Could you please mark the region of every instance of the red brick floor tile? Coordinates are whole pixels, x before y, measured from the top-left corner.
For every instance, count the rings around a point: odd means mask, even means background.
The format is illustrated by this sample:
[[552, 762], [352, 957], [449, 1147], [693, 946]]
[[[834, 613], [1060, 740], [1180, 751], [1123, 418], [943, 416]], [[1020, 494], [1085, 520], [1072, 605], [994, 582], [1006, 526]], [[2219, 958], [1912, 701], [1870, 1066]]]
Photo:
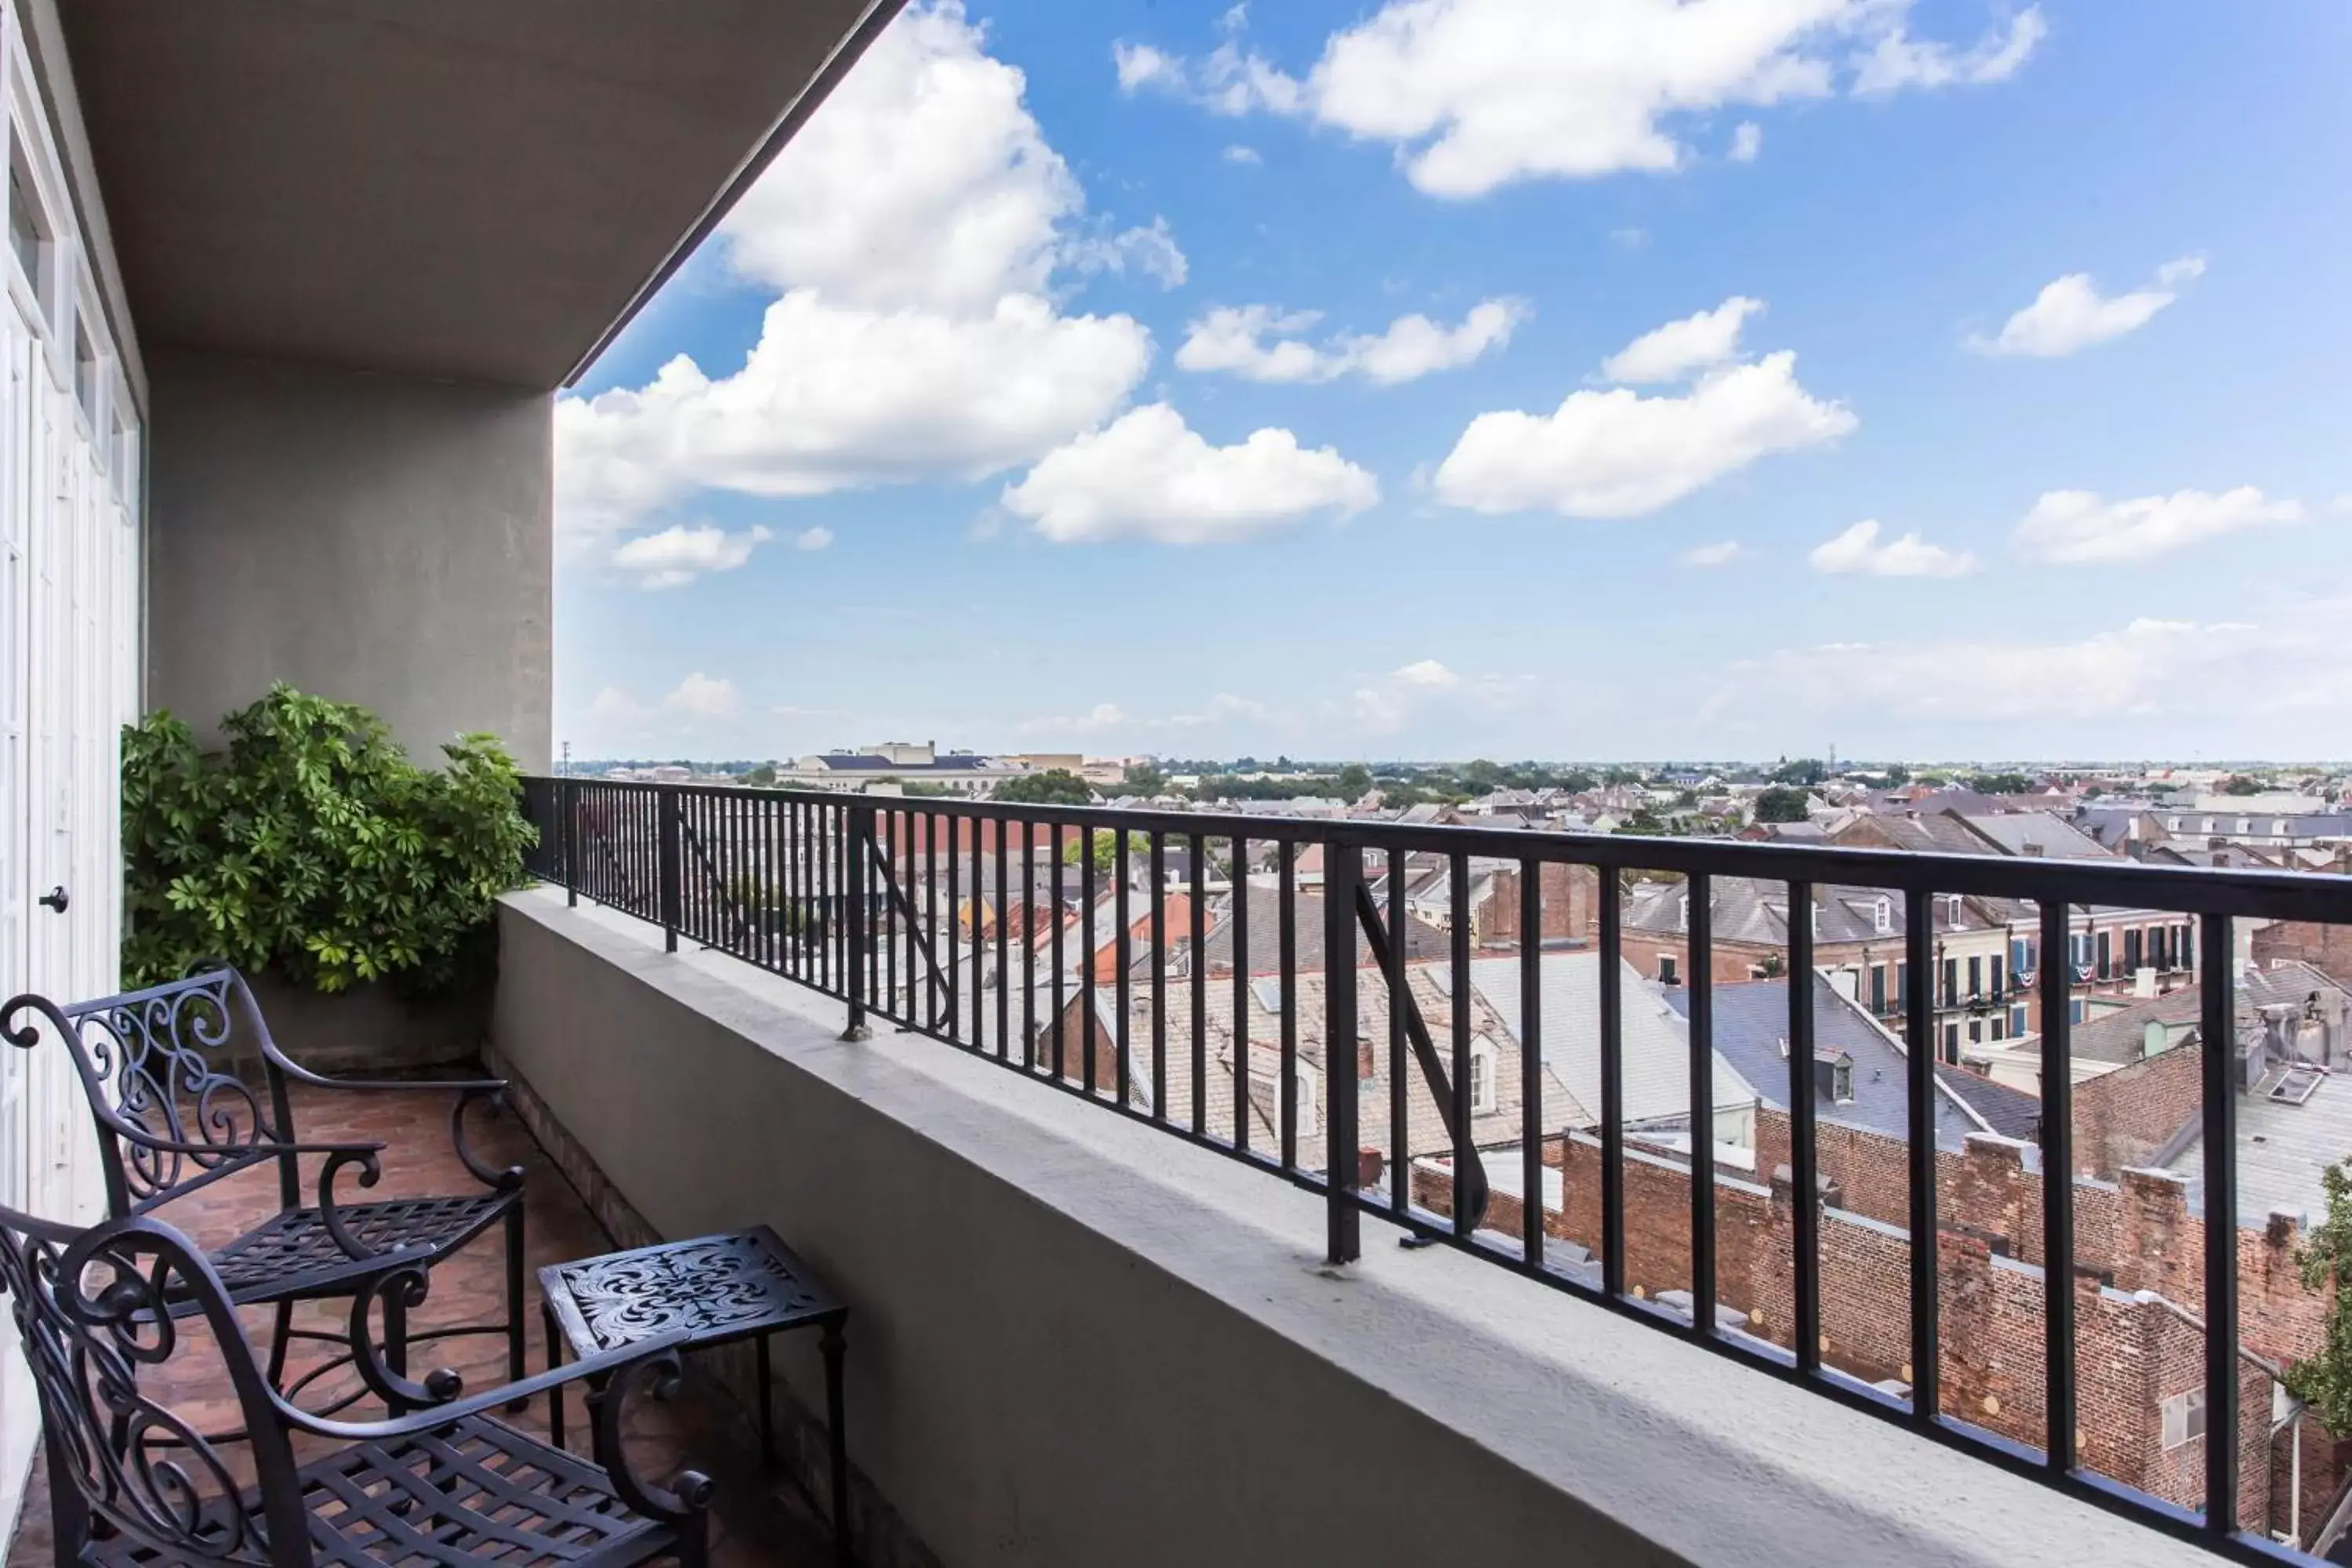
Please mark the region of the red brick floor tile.
[[[713, 1561], [722, 1568], [800, 1568], [833, 1563], [830, 1542], [816, 1509], [761, 1465], [754, 1426], [728, 1394], [689, 1363], [685, 1390], [675, 1405], [634, 1405], [624, 1426], [624, 1444], [639, 1473], [660, 1478], [684, 1463], [707, 1472], [717, 1484]], [[304, 1142], [380, 1141], [387, 1145], [377, 1186], [339, 1185], [341, 1202], [480, 1191], [449, 1145], [447, 1096], [420, 1089], [366, 1094], [300, 1089], [293, 1101], [296, 1124]], [[606, 1252], [612, 1247], [568, 1185], [511, 1117], [478, 1107], [468, 1115], [468, 1136], [478, 1157], [495, 1167], [525, 1167], [527, 1373], [547, 1364], [535, 1270], [546, 1263]], [[428, 1299], [411, 1317], [411, 1339], [446, 1329], [502, 1321], [505, 1302], [504, 1233], [495, 1226], [432, 1272]], [[217, 1247], [278, 1210], [275, 1168], [240, 1173], [158, 1213], [207, 1247]], [[161, 1400], [205, 1431], [229, 1430], [239, 1419], [215, 1344], [185, 1342], [159, 1373]], [[458, 1373], [469, 1393], [507, 1382], [507, 1344], [502, 1333], [427, 1341], [411, 1352], [411, 1374], [446, 1366]], [[37, 1461], [6, 1568], [48, 1568], [54, 1562], [46, 1478]], [[360, 1389], [357, 1377], [345, 1366], [319, 1377], [297, 1399], [316, 1410]], [[297, 1309], [296, 1328], [341, 1331], [348, 1321], [348, 1302], [320, 1302]], [[298, 1341], [287, 1370], [289, 1385], [332, 1355], [332, 1347]], [[565, 1398], [569, 1447], [587, 1452], [581, 1387], [573, 1384]], [[266, 1359], [271, 1313], [250, 1308], [240, 1315], [257, 1355]], [[504, 1418], [541, 1438], [547, 1435], [545, 1399]], [[344, 1414], [356, 1421], [382, 1416], [381, 1404], [362, 1396]], [[304, 1437], [297, 1446], [298, 1461], [331, 1450], [332, 1445]], [[315, 1201], [316, 1161], [305, 1171], [305, 1203]], [[234, 1465], [244, 1459], [241, 1443], [223, 1449]]]

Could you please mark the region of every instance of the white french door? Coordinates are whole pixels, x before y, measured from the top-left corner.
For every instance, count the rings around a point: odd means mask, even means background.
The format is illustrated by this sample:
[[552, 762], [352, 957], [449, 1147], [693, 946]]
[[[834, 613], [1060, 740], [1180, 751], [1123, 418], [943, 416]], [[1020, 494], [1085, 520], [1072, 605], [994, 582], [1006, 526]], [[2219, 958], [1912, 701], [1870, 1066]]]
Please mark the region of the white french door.
[[[0, 290], [0, 366], [5, 366], [5, 405], [0, 405], [0, 998], [32, 991], [66, 1003], [119, 990], [121, 919], [120, 731], [136, 706], [136, 529], [105, 474], [87, 421], [47, 345], [13, 295]], [[69, 1061], [54, 1039], [26, 1050], [0, 1044], [0, 1203], [54, 1219], [88, 1222], [102, 1213], [103, 1192], [94, 1163], [95, 1140]], [[0, 1360], [0, 1521], [9, 1516], [38, 1429], [28, 1371], [13, 1350]]]

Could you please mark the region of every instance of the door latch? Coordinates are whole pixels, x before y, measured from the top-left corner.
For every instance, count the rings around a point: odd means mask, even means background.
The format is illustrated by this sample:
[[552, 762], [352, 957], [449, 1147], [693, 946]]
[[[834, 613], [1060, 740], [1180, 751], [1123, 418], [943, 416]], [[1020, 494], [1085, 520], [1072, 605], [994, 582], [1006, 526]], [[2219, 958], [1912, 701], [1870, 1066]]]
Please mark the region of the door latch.
[[55, 888], [48, 893], [40, 897], [37, 901], [57, 912], [62, 913], [67, 910], [69, 900], [67, 889], [61, 885]]

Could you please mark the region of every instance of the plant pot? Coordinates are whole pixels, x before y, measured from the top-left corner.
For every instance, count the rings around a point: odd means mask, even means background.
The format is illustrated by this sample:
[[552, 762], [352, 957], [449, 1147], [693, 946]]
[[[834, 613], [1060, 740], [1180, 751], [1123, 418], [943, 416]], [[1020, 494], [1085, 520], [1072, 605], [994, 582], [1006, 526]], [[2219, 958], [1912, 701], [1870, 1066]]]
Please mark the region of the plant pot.
[[312, 1071], [350, 1076], [373, 1076], [478, 1058], [489, 1023], [490, 986], [484, 979], [463, 980], [429, 996], [412, 994], [392, 983], [376, 981], [331, 994], [297, 984], [273, 968], [247, 975], [248, 984], [278, 1047]]

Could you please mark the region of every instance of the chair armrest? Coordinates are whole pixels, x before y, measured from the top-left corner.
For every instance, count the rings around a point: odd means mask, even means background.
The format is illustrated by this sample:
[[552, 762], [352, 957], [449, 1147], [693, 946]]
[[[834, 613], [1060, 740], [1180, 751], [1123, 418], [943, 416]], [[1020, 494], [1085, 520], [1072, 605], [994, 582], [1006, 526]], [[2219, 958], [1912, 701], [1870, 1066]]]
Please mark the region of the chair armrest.
[[[620, 1347], [475, 1394], [447, 1399], [402, 1416], [373, 1422], [348, 1422], [310, 1415], [271, 1392], [282, 1420], [289, 1427], [349, 1442], [376, 1442], [423, 1435], [472, 1416], [497, 1412], [509, 1404], [582, 1379], [608, 1377], [622, 1369], [659, 1357], [684, 1345], [690, 1337], [687, 1331], [677, 1330], [627, 1346]], [[455, 1387], [454, 1373], [437, 1385], [444, 1389]]]
[[323, 1089], [372, 1093], [414, 1090], [440, 1091], [458, 1096], [450, 1114], [452, 1152], [480, 1184], [497, 1192], [519, 1189], [524, 1178], [524, 1169], [518, 1165], [497, 1169], [482, 1162], [468, 1146], [464, 1129], [465, 1111], [472, 1103], [486, 1100], [500, 1105], [509, 1082], [500, 1079], [420, 1080], [341, 1079], [315, 1073], [286, 1058], [265, 1037], [264, 1048], [274, 1068], [290, 1080]]
[[498, 1093], [509, 1087], [506, 1079], [373, 1079], [340, 1078], [316, 1073], [293, 1062], [273, 1048], [270, 1054], [289, 1079], [317, 1088], [363, 1092], [428, 1090], [457, 1092]]

